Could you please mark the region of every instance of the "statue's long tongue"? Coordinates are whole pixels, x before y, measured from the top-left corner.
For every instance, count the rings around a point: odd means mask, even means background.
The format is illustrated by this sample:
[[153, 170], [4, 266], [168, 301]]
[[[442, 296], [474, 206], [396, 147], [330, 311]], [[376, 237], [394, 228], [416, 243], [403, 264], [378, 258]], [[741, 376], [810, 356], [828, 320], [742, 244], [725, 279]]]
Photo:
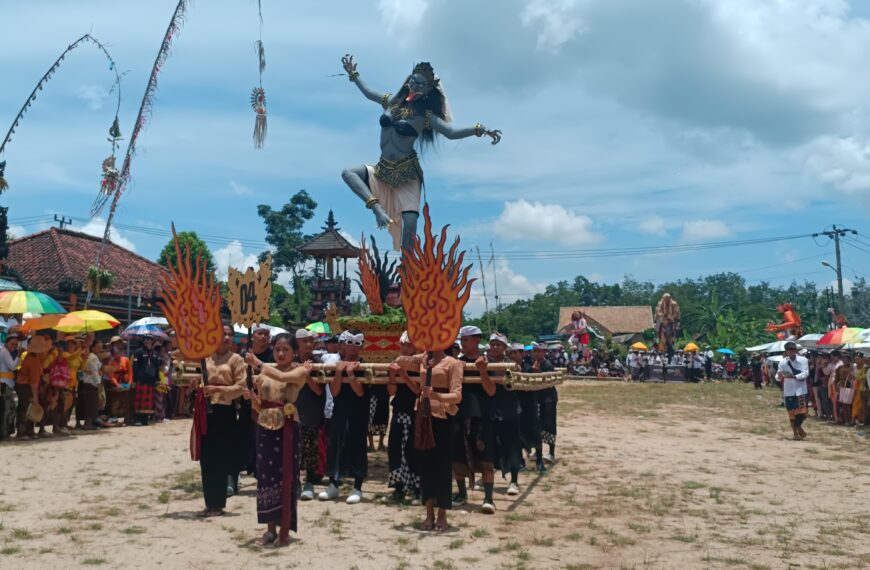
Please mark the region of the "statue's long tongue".
[[406, 98], [406, 102], [411, 102], [416, 98], [417, 94], [416, 92], [412, 91], [411, 90]]

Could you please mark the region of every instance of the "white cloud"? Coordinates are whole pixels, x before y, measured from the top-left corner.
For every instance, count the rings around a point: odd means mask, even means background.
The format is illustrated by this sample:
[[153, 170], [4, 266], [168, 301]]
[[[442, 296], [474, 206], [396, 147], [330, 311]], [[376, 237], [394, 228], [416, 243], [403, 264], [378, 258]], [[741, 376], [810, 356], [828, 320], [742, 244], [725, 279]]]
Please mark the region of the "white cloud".
[[543, 204], [539, 202], [532, 203], [522, 199], [514, 202], [506, 202], [503, 211], [494, 224], [494, 231], [506, 239], [517, 240], [531, 240], [554, 241], [564, 245], [585, 245], [595, 243], [601, 240], [601, 236], [591, 231], [592, 219], [587, 216], [577, 214], [557, 204]]
[[17, 225], [9, 225], [7, 231], [7, 236], [9, 240], [21, 238], [29, 234], [23, 226]]
[[640, 232], [651, 235], [661, 237], [667, 235], [666, 227], [664, 219], [656, 215], [653, 215], [648, 217], [643, 218], [637, 226], [637, 228]]
[[253, 194], [253, 191], [247, 186], [240, 184], [233, 180], [229, 180], [229, 185], [232, 193], [238, 196], [248, 196]]
[[382, 19], [391, 33], [398, 33], [402, 35], [410, 29], [416, 28], [421, 22], [428, 7], [428, 2], [425, 0], [378, 0], [378, 7]]
[[870, 141], [861, 141], [853, 137], [847, 137], [841, 138], [828, 136], [818, 138], [807, 146], [807, 165], [811, 171], [817, 175], [821, 181], [842, 191], [851, 194], [870, 190]]
[[522, 23], [527, 27], [538, 27], [537, 42], [538, 49], [552, 52], [556, 52], [566, 43], [584, 31], [585, 27], [582, 21], [573, 11], [577, 4], [577, 0], [530, 0], [522, 11], [520, 18]]
[[[81, 227], [71, 226], [71, 229], [90, 235], [102, 238], [105, 232], [106, 220], [100, 217], [97, 217], [90, 220], [88, 223]], [[118, 229], [113, 226], [110, 230], [109, 238], [111, 242], [121, 247], [134, 252], [136, 251], [136, 247], [133, 241], [121, 233]]]
[[109, 93], [104, 87], [97, 85], [80, 85], [75, 92], [76, 97], [85, 103], [90, 110], [95, 111], [103, 109], [105, 99], [109, 98]]
[[[849, 279], [844, 277], [843, 280], [843, 289], [845, 295], [849, 295], [854, 285], [853, 281]], [[835, 293], [838, 291], [838, 283], [836, 279], [827, 284], [829, 285]]]
[[240, 242], [234, 240], [227, 245], [212, 252], [215, 262], [217, 276], [219, 280], [224, 280], [227, 278], [229, 266], [235, 268], [241, 271], [245, 271], [249, 267], [257, 268], [257, 254], [245, 254], [244, 250]]
[[484, 284], [481, 278], [479, 263], [475, 262], [469, 277], [477, 279], [472, 286], [472, 295], [465, 309], [470, 314], [476, 316], [482, 314], [488, 304], [489, 309], [493, 310], [496, 306], [495, 291], [496, 281], [500, 297], [500, 305], [505, 306], [520, 299], [530, 297], [545, 290], [547, 283], [531, 281], [528, 277], [513, 270], [508, 261], [503, 259], [495, 262], [495, 272], [492, 266], [485, 262], [486, 280], [486, 302], [483, 295]]
[[[356, 247], [359, 247], [359, 240], [353, 236], [349, 233], [343, 230], [339, 230], [339, 234], [343, 237], [349, 242]], [[370, 245], [369, 240], [366, 242]], [[388, 244], [391, 242], [387, 241], [386, 243]]]
[[682, 239], [687, 242], [708, 240], [729, 237], [733, 234], [725, 223], [719, 220], [695, 220], [683, 222]]

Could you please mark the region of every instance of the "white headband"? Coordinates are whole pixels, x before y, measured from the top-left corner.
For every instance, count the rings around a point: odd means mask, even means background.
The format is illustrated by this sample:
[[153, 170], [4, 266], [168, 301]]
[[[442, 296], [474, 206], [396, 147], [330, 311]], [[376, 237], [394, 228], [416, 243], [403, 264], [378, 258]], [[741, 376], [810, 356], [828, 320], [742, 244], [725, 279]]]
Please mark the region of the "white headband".
[[364, 342], [364, 334], [360, 333], [355, 335], [347, 331], [343, 331], [339, 337], [338, 342], [344, 344], [350, 344], [358, 346], [362, 346]]

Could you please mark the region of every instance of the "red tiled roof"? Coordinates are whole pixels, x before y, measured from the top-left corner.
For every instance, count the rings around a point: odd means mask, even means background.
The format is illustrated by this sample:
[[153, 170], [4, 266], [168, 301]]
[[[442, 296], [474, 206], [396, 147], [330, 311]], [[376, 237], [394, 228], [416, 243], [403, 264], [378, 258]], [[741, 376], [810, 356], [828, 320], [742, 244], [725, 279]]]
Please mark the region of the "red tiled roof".
[[[61, 280], [70, 278], [84, 285], [89, 267], [95, 263], [101, 239], [91, 235], [64, 229], [52, 228], [10, 242], [6, 265], [18, 271], [27, 287], [34, 290], [58, 292]], [[106, 246], [101, 265], [115, 276], [112, 288], [102, 291], [103, 295], [126, 296], [131, 289], [134, 296], [152, 297], [157, 295], [159, 276], [163, 268], [158, 264], [110, 242]]]

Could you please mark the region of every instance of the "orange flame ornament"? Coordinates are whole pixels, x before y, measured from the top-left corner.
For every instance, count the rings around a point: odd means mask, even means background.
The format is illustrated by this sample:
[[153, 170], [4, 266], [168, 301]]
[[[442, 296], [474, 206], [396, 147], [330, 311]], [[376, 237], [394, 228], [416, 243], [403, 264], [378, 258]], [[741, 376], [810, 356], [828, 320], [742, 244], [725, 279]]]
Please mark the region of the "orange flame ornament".
[[366, 245], [364, 233], [361, 237], [358, 259], [360, 282], [361, 288], [368, 302], [371, 313], [375, 315], [383, 314], [383, 306], [381, 298], [380, 281]]
[[198, 252], [194, 265], [191, 265], [190, 243], [185, 244], [185, 254], [183, 259], [174, 224], [171, 224], [176, 254], [176, 268], [170, 263], [167, 272], [161, 274], [160, 291], [162, 301], [157, 303], [171, 325], [175, 330], [180, 351], [188, 360], [202, 360], [215, 352], [221, 343], [223, 332], [223, 326], [220, 313], [221, 305], [220, 291], [212, 273], [207, 270], [205, 261]]
[[404, 250], [404, 257], [400, 268], [402, 303], [408, 322], [408, 334], [415, 347], [422, 351], [444, 350], [453, 344], [461, 326], [462, 312], [470, 296], [473, 279], [467, 279], [471, 266], [462, 267], [465, 252], [457, 254], [460, 238], [456, 238], [446, 255], [444, 250], [447, 240], [446, 234], [448, 226], [442, 228], [439, 241], [432, 233], [432, 224], [427, 203], [423, 210], [425, 243], [417, 237], [412, 248]]

